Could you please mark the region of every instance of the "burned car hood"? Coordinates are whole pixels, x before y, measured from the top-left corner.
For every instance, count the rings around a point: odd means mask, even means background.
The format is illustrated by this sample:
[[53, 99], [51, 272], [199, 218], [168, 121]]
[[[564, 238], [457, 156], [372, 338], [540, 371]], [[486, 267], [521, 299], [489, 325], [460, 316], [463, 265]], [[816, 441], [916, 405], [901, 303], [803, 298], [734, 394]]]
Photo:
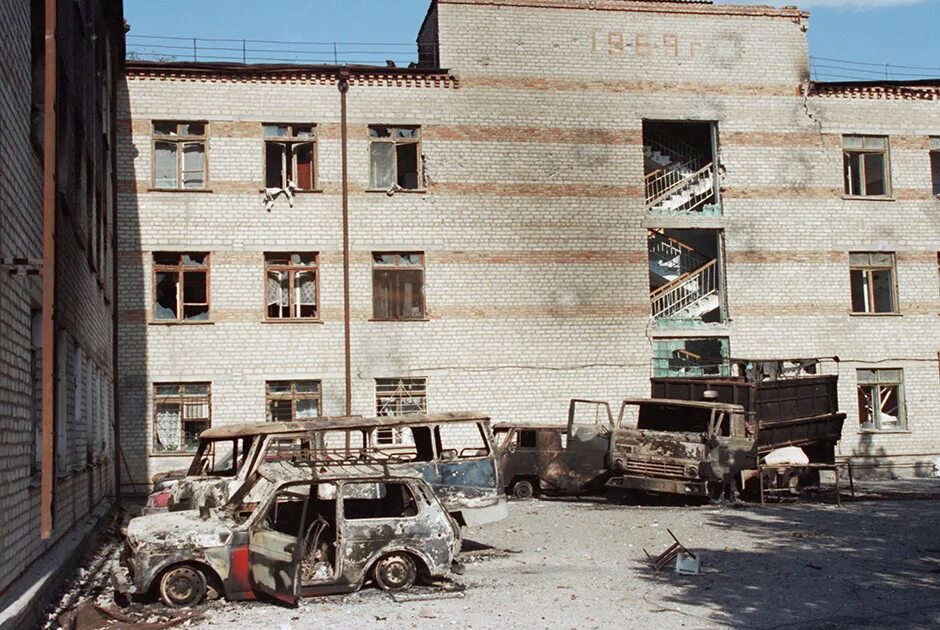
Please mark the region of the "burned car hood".
[[203, 548], [224, 545], [230, 537], [235, 523], [216, 510], [212, 510], [208, 519], [201, 519], [198, 509], [178, 512], [160, 513], [137, 517], [131, 520], [127, 529], [127, 539], [133, 549], [142, 543], [154, 545], [175, 547], [188, 546]]

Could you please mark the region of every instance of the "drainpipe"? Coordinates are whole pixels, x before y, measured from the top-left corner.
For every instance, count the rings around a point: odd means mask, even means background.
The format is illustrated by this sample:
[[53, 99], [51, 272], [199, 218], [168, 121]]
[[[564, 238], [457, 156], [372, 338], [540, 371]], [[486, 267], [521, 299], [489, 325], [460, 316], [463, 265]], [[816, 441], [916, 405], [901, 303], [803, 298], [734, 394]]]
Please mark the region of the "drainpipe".
[[352, 416], [351, 398], [352, 394], [351, 377], [350, 313], [350, 271], [348, 185], [348, 158], [347, 95], [349, 87], [350, 70], [344, 67], [339, 70], [337, 86], [341, 95], [342, 193], [343, 253], [344, 320], [345, 391], [345, 416]]
[[56, 145], [57, 121], [56, 114], [57, 60], [56, 36], [57, 28], [57, 0], [45, 0], [44, 100], [43, 198], [42, 221], [43, 229], [41, 287], [42, 316], [41, 325], [42, 330], [41, 419], [42, 424], [40, 529], [41, 539], [48, 540], [52, 534], [53, 490], [55, 463], [54, 439], [55, 421], [55, 354], [56, 258]]

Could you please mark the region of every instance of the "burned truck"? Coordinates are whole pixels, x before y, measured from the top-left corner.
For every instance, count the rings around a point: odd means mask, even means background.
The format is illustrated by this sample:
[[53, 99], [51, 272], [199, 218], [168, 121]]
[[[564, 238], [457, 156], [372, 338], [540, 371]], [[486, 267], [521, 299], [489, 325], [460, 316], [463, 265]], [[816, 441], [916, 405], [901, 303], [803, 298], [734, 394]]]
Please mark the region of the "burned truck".
[[624, 494], [630, 491], [677, 494], [718, 499], [735, 495], [756, 473], [759, 459], [774, 450], [790, 446], [801, 447], [812, 463], [833, 463], [846, 415], [838, 410], [837, 376], [804, 375], [787, 377], [773, 369], [769, 378], [765, 372], [742, 369], [738, 377], [718, 378], [652, 378], [652, 399], [624, 400], [610, 445], [611, 478], [605, 484], [613, 494]]

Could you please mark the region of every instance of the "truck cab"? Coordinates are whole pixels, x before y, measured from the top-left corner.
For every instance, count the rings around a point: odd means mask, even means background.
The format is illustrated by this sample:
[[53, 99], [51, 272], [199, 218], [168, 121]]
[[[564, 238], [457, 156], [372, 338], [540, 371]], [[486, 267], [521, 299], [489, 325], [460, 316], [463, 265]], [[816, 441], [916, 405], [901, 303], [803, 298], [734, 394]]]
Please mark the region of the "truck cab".
[[605, 486], [614, 493], [632, 491], [675, 494], [716, 499], [731, 488], [736, 476], [743, 470], [755, 468], [757, 460], [757, 434], [755, 421], [748, 419], [743, 406], [723, 403], [660, 399], [628, 399], [623, 401], [610, 444], [609, 458], [612, 474]]

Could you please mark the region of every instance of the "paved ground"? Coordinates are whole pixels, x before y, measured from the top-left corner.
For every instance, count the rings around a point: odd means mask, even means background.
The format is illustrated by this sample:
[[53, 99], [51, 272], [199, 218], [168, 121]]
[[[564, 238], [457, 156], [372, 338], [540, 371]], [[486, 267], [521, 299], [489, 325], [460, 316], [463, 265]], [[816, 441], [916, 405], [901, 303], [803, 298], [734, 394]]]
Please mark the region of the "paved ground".
[[[595, 628], [620, 627], [696, 628], [724, 627], [773, 628], [940, 628], [940, 486], [932, 481], [879, 487], [890, 499], [878, 498], [866, 487], [868, 497], [840, 508], [818, 501], [739, 509], [704, 506], [623, 506], [600, 500], [539, 500], [510, 503], [510, 518], [497, 524], [467, 530], [466, 572], [445, 589], [420, 589], [417, 601], [396, 602], [387, 594], [368, 588], [354, 595], [304, 600], [296, 610], [269, 603], [211, 603], [192, 627], [291, 630], [314, 627], [337, 628]], [[654, 575], [642, 549], [658, 553], [670, 543], [667, 527], [703, 560], [699, 576]]]

